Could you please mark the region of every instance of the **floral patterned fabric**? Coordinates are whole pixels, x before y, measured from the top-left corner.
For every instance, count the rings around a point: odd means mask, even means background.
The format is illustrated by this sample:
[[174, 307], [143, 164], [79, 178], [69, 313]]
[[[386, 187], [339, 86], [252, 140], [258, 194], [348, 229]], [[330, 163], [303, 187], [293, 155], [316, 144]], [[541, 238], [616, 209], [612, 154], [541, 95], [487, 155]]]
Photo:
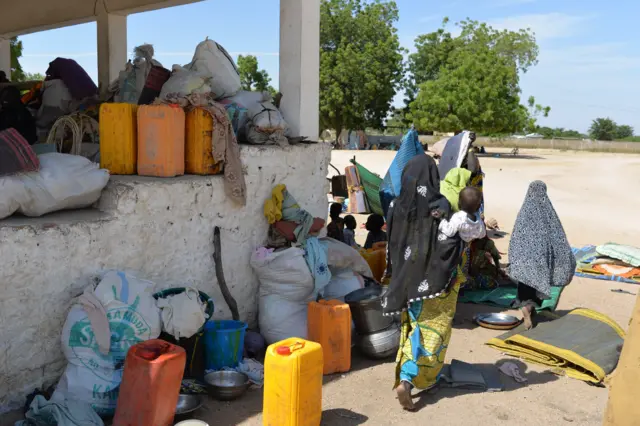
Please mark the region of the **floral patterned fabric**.
[[396, 360], [396, 379], [394, 387], [396, 387], [403, 381], [407, 382], [417, 389], [427, 389], [436, 384], [445, 359], [452, 331], [452, 323], [456, 310], [459, 289], [465, 278], [464, 270], [468, 269], [468, 248], [462, 254], [462, 260], [452, 279], [452, 285], [449, 291], [433, 299], [413, 301], [409, 305], [409, 309], [402, 313], [402, 319], [400, 345]]

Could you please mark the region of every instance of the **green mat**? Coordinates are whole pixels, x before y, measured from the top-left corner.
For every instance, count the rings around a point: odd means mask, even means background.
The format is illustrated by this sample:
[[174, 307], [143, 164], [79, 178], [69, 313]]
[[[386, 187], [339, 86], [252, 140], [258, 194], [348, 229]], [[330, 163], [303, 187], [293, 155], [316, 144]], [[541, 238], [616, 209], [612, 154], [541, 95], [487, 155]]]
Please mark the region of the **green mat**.
[[[482, 304], [510, 308], [517, 297], [517, 287], [499, 287], [499, 288], [487, 290], [465, 290], [458, 298], [458, 303], [467, 303]], [[546, 310], [553, 311], [556, 309], [559, 299], [564, 287], [551, 287], [551, 299], [544, 300], [541, 307], [536, 309], [539, 311]]]
[[355, 156], [350, 162], [355, 165], [359, 176], [360, 182], [364, 190], [367, 201], [369, 205], [369, 209], [371, 213], [379, 214], [384, 216], [379, 193], [380, 186], [383, 180], [380, 176], [369, 171], [363, 166], [355, 161]]

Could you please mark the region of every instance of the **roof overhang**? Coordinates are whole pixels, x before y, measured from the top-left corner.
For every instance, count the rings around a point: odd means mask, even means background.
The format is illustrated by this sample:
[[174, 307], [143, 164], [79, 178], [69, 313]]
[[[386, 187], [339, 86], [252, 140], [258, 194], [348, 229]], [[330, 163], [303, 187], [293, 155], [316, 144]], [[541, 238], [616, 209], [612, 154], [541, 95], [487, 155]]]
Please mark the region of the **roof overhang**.
[[201, 0], [83, 0], [5, 0], [0, 2], [5, 4], [0, 5], [0, 37], [5, 38], [95, 21], [103, 7], [108, 13], [126, 15], [203, 1]]

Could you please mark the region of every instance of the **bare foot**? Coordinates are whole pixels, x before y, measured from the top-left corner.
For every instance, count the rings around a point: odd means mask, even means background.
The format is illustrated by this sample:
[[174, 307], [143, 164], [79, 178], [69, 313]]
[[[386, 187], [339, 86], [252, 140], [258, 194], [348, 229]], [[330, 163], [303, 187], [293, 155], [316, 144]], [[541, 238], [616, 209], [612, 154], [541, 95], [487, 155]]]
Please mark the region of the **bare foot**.
[[408, 382], [401, 382], [399, 386], [395, 389], [401, 406], [406, 410], [411, 411], [415, 411], [415, 406], [411, 397], [411, 388]]
[[533, 306], [531, 305], [527, 305], [521, 308], [521, 310], [523, 315], [523, 319], [526, 330], [529, 330], [533, 328], [533, 324], [532, 317]]

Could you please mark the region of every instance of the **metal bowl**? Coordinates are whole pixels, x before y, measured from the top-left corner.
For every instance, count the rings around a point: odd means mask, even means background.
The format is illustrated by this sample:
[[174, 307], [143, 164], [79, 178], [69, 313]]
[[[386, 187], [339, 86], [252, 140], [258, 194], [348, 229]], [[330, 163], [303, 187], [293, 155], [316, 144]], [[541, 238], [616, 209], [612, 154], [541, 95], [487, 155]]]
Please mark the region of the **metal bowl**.
[[498, 313], [487, 313], [483, 314], [479, 314], [474, 317], [474, 321], [479, 325], [486, 328], [502, 330], [506, 330], [514, 328], [520, 324], [521, 320], [514, 316], [506, 314]]
[[205, 375], [204, 380], [207, 386], [210, 395], [216, 399], [223, 401], [228, 401], [236, 399], [243, 395], [250, 385], [249, 377], [246, 374], [234, 371], [217, 371]]
[[401, 332], [398, 324], [394, 323], [386, 329], [371, 334], [361, 335], [357, 336], [357, 342], [356, 344], [361, 352], [366, 356], [373, 359], [382, 359], [390, 357], [396, 354], [398, 350]]
[[195, 411], [201, 407], [203, 403], [201, 395], [180, 394], [176, 408], [175, 414], [179, 416]]

